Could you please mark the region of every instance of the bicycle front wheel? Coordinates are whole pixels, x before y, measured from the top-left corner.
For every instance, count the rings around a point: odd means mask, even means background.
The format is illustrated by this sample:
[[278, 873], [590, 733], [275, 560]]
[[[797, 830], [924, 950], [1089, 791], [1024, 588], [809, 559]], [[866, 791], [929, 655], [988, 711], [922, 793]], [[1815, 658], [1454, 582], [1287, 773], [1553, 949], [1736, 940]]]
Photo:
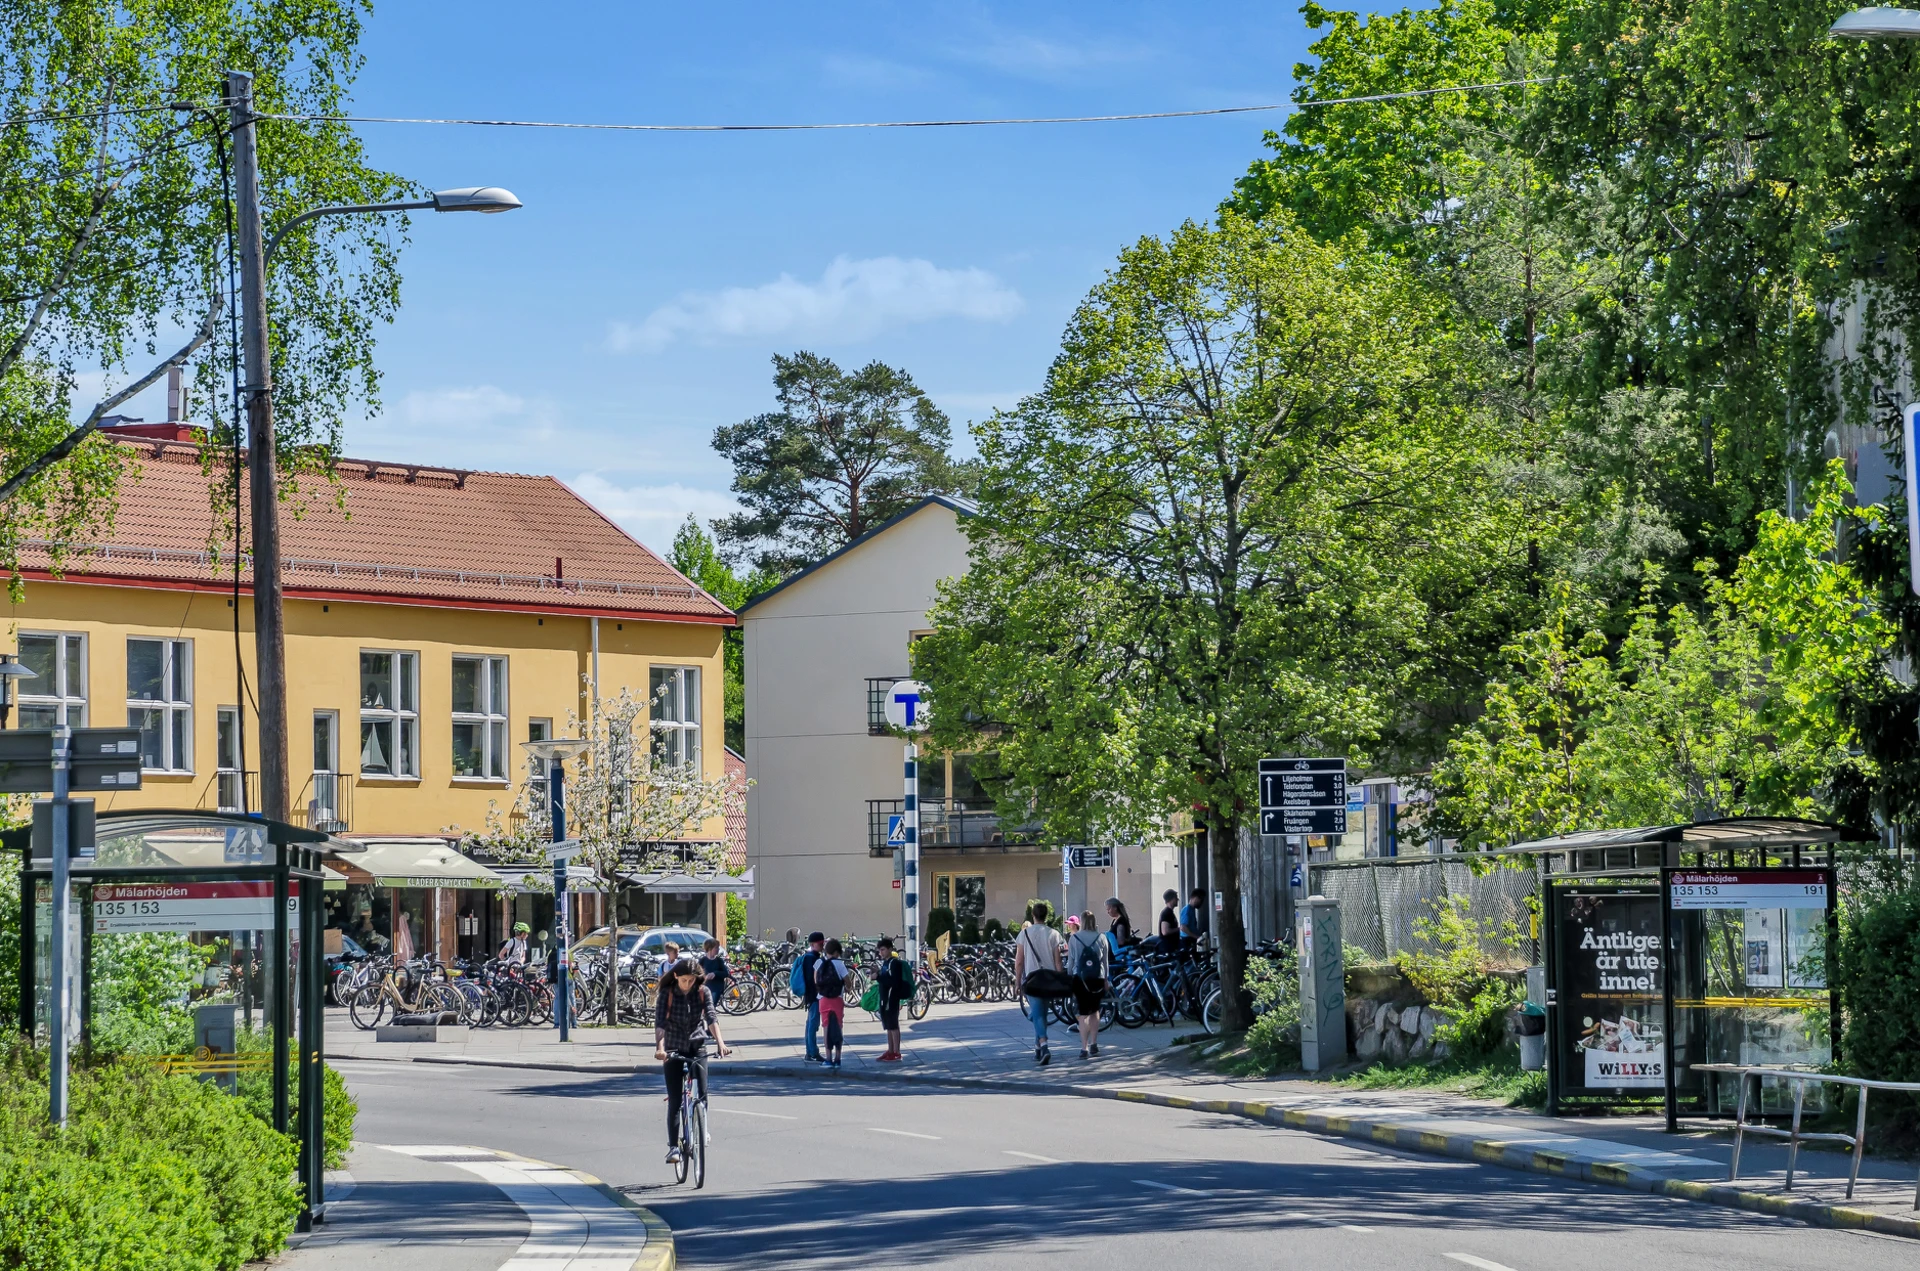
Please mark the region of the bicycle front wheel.
[[706, 1142], [707, 1134], [705, 1101], [693, 1101], [688, 1104], [687, 1112], [692, 1159], [692, 1171], [695, 1189], [704, 1188], [707, 1161]]
[[916, 1021], [924, 1019], [928, 1013], [933, 999], [933, 992], [930, 985], [923, 982], [917, 986], [916, 990], [908, 1005], [910, 1018]]
[[356, 1028], [363, 1030], [372, 1030], [383, 1020], [387, 1012], [388, 1000], [381, 984], [370, 984], [360, 989], [350, 1000], [348, 1009], [350, 1019]]

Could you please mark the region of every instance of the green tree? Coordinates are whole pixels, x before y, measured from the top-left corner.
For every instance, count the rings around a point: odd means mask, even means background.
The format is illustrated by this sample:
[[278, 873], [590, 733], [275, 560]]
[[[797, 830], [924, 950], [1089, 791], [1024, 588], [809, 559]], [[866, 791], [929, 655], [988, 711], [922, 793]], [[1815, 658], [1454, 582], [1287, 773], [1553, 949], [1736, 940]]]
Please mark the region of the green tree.
[[[1056, 841], [1138, 842], [1190, 808], [1208, 827], [1215, 887], [1225, 894], [1219, 929], [1223, 977], [1238, 990], [1245, 961], [1237, 860], [1261, 756], [1279, 753], [1347, 753], [1382, 733], [1411, 666], [1430, 650], [1423, 585], [1491, 572], [1515, 528], [1488, 533], [1509, 505], [1485, 482], [1481, 420], [1458, 406], [1450, 332], [1402, 265], [1356, 239], [1322, 244], [1282, 214], [1258, 223], [1228, 211], [1215, 228], [1192, 224], [1133, 246], [1075, 312], [1041, 392], [975, 428], [983, 460], [968, 574], [942, 586], [931, 637], [915, 642], [914, 667], [931, 685], [935, 744], [951, 751], [980, 749], [973, 721], [992, 720], [1007, 811], [1033, 811]], [[1229, 1021], [1244, 1029], [1247, 1013], [1235, 994]]]
[[[363, 0], [59, 0], [0, 0], [0, 504], [0, 565], [13, 571], [26, 541], [51, 540], [57, 558], [67, 543], [108, 523], [123, 456], [91, 435], [102, 417], [175, 364], [188, 366], [216, 438], [230, 446], [230, 371], [216, 343], [226, 265], [224, 72], [233, 66], [254, 72], [257, 109], [277, 115], [341, 115], [358, 62]], [[288, 473], [325, 467], [337, 445], [341, 420], [352, 405], [378, 406], [372, 334], [398, 305], [396, 250], [406, 222], [361, 217], [322, 220], [282, 244], [270, 278], [277, 427]], [[260, 124], [261, 196], [269, 233], [300, 211], [328, 204], [370, 203], [401, 198], [411, 187], [369, 166], [349, 124], [277, 118]], [[93, 400], [75, 399], [80, 374], [98, 368], [120, 386]]]
[[746, 510], [714, 523], [719, 542], [760, 569], [784, 575], [835, 551], [932, 493], [964, 493], [970, 469], [949, 458], [950, 422], [904, 371], [876, 362], [849, 373], [821, 355], [801, 352], [773, 358], [777, 409], [716, 430], [713, 447], [735, 467], [732, 487]]
[[[742, 576], [732, 568], [698, 520], [690, 514], [673, 541], [669, 559], [676, 569], [731, 610], [739, 610], [751, 597], [776, 585], [779, 577], [765, 570], [754, 570]], [[726, 630], [723, 649], [725, 684], [725, 743], [739, 754], [745, 754], [744, 636], [739, 627]]]

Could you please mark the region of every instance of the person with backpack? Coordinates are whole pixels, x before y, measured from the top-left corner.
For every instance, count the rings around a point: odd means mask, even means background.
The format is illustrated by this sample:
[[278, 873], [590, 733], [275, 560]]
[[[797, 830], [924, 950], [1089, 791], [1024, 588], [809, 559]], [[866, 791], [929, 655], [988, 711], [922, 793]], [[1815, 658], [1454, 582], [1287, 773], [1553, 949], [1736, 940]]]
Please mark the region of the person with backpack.
[[823, 955], [824, 933], [816, 931], [807, 936], [808, 948], [793, 964], [790, 986], [791, 991], [802, 998], [807, 1010], [805, 1044], [807, 1062], [819, 1063], [824, 1062], [820, 1049], [818, 1037], [821, 1020], [821, 1010], [814, 978], [815, 966]]
[[825, 1064], [829, 1069], [838, 1070], [841, 1066], [841, 1055], [844, 1037], [845, 1006], [843, 988], [849, 972], [845, 962], [841, 960], [842, 946], [836, 938], [825, 941], [823, 953], [813, 963], [813, 982], [817, 997], [820, 1017], [825, 1029]]
[[[1016, 942], [1015, 982], [1025, 991], [1028, 977], [1044, 969], [1062, 973], [1062, 939], [1047, 923], [1051, 907], [1044, 901], [1035, 901], [1029, 911], [1030, 923], [1022, 929]], [[1047, 999], [1027, 993], [1029, 1016], [1034, 1028], [1036, 1064], [1043, 1067], [1051, 1062], [1047, 1031]]]
[[1081, 1060], [1098, 1055], [1099, 1013], [1109, 976], [1108, 943], [1098, 929], [1093, 914], [1089, 911], [1082, 914], [1079, 928], [1066, 940], [1065, 965], [1074, 980], [1076, 1014], [1082, 1043]]
[[881, 960], [875, 986], [879, 992], [878, 1012], [887, 1037], [887, 1050], [878, 1057], [880, 1062], [899, 1062], [902, 1058], [900, 1012], [902, 1006], [912, 995], [912, 977], [904, 960], [896, 955], [892, 937], [884, 937], [876, 944]]

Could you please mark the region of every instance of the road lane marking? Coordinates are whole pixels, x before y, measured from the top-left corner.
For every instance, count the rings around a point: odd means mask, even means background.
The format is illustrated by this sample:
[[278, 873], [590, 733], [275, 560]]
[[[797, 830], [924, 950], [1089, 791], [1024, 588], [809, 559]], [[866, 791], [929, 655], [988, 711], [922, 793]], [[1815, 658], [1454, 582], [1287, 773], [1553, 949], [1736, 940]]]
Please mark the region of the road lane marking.
[[761, 1112], [729, 1107], [722, 1107], [711, 1110], [732, 1114], [774, 1119], [797, 1120], [797, 1117], [786, 1115]]
[[1443, 1256], [1483, 1271], [1514, 1271], [1514, 1269], [1499, 1263], [1470, 1254], [1454, 1252], [1445, 1252]]
[[1303, 1211], [1291, 1211], [1281, 1215], [1289, 1219], [1319, 1223], [1362, 1234], [1375, 1234], [1375, 1228], [1355, 1224], [1341, 1223], [1335, 1220]]
[[1211, 1196], [1210, 1192], [1182, 1187], [1146, 1179], [1134, 1179], [1135, 1184], [1145, 1187], [1180, 1194], [1204, 1197]]
[[1040, 1163], [1055, 1164], [1062, 1163], [1057, 1159], [1037, 1154], [1016, 1150], [1005, 1150], [1005, 1154]]
[[871, 1131], [893, 1135], [933, 1141], [939, 1141], [940, 1136], [936, 1136], [901, 1130], [878, 1127], [869, 1127]]

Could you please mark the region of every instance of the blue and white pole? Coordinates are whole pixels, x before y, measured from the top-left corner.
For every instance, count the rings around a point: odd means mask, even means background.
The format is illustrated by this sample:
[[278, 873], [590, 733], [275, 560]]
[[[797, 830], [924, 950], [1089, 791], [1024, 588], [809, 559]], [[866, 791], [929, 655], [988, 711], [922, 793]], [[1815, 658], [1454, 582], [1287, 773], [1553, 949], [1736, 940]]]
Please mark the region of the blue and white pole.
[[[569, 978], [568, 868], [570, 858], [562, 856], [553, 859], [554, 931], [557, 942], [557, 967], [553, 1011], [561, 1043], [570, 1041], [571, 1005]], [[549, 761], [548, 782], [551, 840], [555, 844], [564, 843], [566, 836], [566, 823], [563, 763], [557, 755]]]
[[907, 743], [904, 750], [903, 848], [903, 906], [907, 963], [916, 975], [919, 963], [919, 914], [918, 879], [919, 845], [918, 839], [919, 815], [917, 800], [917, 744]]

